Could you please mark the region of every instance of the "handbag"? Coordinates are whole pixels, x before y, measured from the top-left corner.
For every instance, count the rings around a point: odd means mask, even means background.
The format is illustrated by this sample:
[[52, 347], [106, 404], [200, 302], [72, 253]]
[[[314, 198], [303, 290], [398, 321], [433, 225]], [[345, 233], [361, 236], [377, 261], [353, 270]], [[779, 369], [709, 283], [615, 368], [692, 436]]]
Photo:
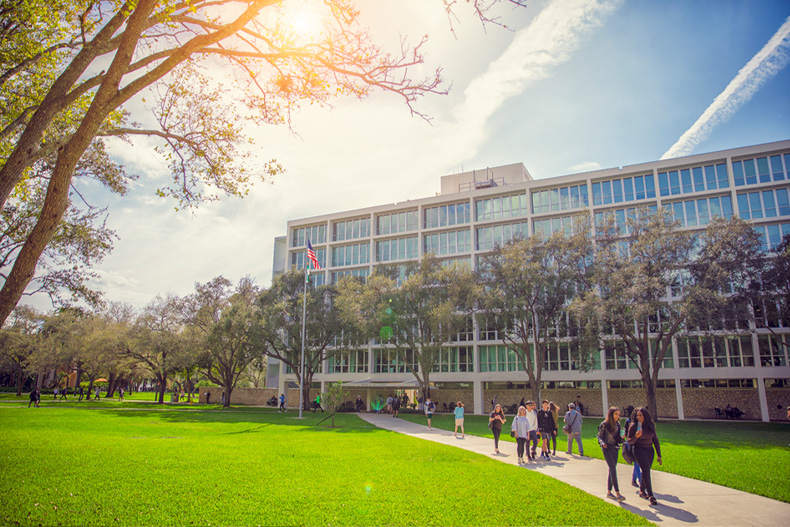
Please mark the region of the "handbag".
[[631, 444], [630, 446], [627, 442], [623, 444], [622, 453], [623, 460], [630, 465], [634, 463], [635, 461], [633, 454], [633, 448]]
[[571, 427], [575, 422], [577, 415], [575, 415], [573, 421], [569, 424], [570, 423], [565, 423], [563, 427], [563, 429], [564, 433], [569, 434], [570, 434], [570, 431]]
[[516, 437], [516, 433], [514, 429], [513, 431], [512, 428], [510, 432], [511, 437]]

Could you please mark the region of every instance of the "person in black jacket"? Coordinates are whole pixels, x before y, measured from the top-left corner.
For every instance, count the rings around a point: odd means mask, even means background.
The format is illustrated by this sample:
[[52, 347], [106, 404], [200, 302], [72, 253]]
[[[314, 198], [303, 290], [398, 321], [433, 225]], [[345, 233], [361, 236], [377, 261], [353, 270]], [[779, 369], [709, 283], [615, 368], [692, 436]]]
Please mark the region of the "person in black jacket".
[[633, 446], [634, 455], [641, 469], [641, 476], [639, 496], [650, 501], [651, 505], [656, 505], [657, 501], [653, 494], [651, 478], [651, 468], [655, 454], [660, 466], [662, 461], [659, 441], [656, 434], [656, 429], [651, 417], [646, 408], [642, 407], [636, 410], [636, 422], [631, 423], [627, 435], [627, 442]]
[[549, 400], [542, 400], [542, 409], [537, 412], [538, 428], [542, 440], [541, 453], [541, 457], [550, 460], [550, 454], [551, 450], [550, 445], [550, 440], [552, 437], [556, 437], [557, 431], [553, 415], [549, 407]]
[[[603, 452], [604, 457], [609, 469], [607, 484], [607, 497], [621, 501], [626, 499], [620, 494], [616, 471], [618, 460], [619, 449], [622, 442], [621, 430], [619, 422], [620, 416], [620, 410], [616, 407], [611, 407], [608, 411], [606, 420], [599, 424], [597, 438]], [[613, 487], [616, 493], [616, 497], [612, 492]]]

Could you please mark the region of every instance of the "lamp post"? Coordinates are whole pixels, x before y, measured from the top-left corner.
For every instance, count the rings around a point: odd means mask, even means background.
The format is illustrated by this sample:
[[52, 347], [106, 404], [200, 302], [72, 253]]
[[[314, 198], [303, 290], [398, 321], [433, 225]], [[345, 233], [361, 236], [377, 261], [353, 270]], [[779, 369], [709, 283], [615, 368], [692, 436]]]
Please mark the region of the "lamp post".
[[299, 414], [299, 418], [302, 418], [304, 393], [304, 372], [305, 350], [306, 324], [306, 299], [307, 285], [309, 281], [309, 264], [305, 268], [305, 277], [303, 297], [302, 329], [301, 336], [301, 348], [300, 371], [300, 393]]

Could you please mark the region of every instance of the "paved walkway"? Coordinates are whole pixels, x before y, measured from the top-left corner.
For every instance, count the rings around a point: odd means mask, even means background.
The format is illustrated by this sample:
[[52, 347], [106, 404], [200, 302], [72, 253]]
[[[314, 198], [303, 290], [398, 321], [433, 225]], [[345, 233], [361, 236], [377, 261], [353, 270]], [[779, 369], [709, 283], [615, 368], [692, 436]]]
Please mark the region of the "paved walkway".
[[[653, 507], [635, 494], [636, 490], [630, 484], [632, 467], [621, 463], [618, 467], [618, 478], [622, 493], [627, 499], [620, 506], [661, 526], [783, 526], [790, 526], [790, 504], [717, 485], [654, 470], [652, 474], [654, 492], [659, 504]], [[377, 427], [460, 448], [509, 464], [518, 465], [515, 443], [500, 441], [500, 454], [494, 454], [493, 439], [468, 435], [463, 439], [456, 439], [451, 432], [434, 428], [430, 432], [426, 426], [395, 418], [389, 415], [357, 414]], [[553, 456], [550, 462], [540, 461], [527, 463], [523, 468], [547, 475], [581, 489], [588, 493], [605, 499], [608, 471], [606, 463], [602, 460], [566, 454], [558, 448], [557, 456]], [[567, 445], [563, 435], [558, 440], [558, 447]], [[613, 500], [605, 500], [614, 504], [619, 504]]]

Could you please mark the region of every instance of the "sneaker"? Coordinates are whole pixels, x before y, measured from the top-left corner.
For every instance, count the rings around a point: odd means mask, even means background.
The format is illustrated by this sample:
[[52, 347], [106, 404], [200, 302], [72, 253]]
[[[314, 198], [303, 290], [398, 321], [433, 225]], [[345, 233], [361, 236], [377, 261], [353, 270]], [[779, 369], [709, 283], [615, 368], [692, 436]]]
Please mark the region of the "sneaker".
[[551, 459], [549, 454], [547, 452], [546, 454], [546, 460], [549, 461], [551, 460], [549, 459]]
[[655, 497], [651, 496], [650, 495], [649, 500], [650, 504], [653, 505], [657, 505], [657, 501]]
[[613, 493], [609, 492], [607, 492], [606, 497], [610, 499], [617, 499], [617, 498]]
[[639, 484], [637, 483], [635, 479], [632, 479], [631, 484], [634, 487], [639, 488]]
[[626, 499], [625, 497], [619, 494], [618, 494], [616, 498], [619, 502], [625, 501]]

